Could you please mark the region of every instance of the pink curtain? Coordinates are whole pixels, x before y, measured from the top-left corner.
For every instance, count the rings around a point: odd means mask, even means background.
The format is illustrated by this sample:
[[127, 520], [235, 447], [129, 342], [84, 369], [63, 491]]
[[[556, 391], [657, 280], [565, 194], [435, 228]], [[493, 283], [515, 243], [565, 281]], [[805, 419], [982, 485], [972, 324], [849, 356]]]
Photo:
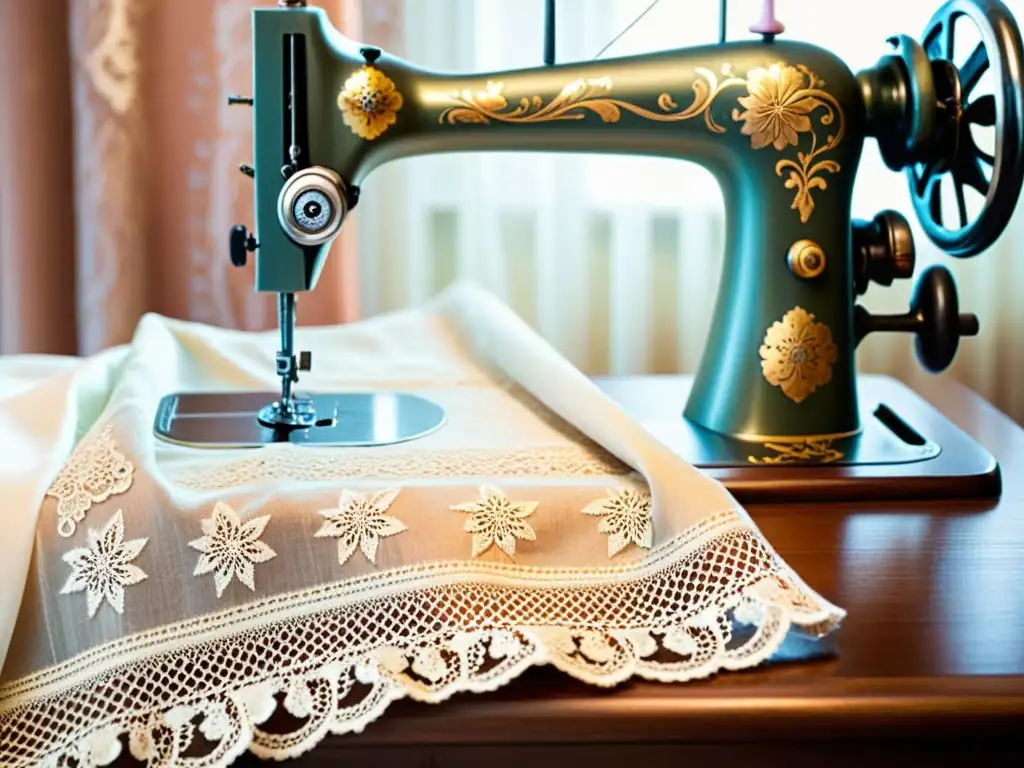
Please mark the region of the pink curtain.
[[[150, 311], [227, 327], [257, 330], [275, 326], [273, 297], [252, 291], [252, 268], [231, 267], [227, 250], [228, 231], [235, 223], [253, 227], [252, 182], [237, 167], [252, 160], [251, 109], [226, 105], [229, 93], [251, 94], [250, 11], [254, 5], [273, 5], [277, 0], [3, 0], [0, 4], [0, 166], [4, 171], [0, 188], [0, 353], [46, 352], [87, 354], [129, 340], [140, 315]], [[357, 317], [355, 226], [350, 222], [336, 244], [318, 288], [300, 299], [302, 324], [340, 323]], [[325, 0], [319, 3], [344, 33], [358, 39], [361, 35], [358, 0]]]

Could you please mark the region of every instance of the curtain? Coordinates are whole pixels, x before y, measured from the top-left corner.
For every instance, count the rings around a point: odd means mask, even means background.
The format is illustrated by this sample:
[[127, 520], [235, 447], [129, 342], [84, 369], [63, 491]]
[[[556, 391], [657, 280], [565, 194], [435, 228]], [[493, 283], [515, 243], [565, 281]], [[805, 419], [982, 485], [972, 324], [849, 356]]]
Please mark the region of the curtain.
[[[272, 296], [253, 292], [252, 266], [234, 269], [228, 260], [228, 233], [235, 223], [253, 227], [252, 182], [237, 169], [252, 158], [251, 109], [226, 105], [229, 93], [251, 94], [250, 11], [255, 4], [275, 4], [273, 0], [80, 0], [0, 1], [0, 87], [5, 113], [0, 120], [0, 161], [5, 172], [0, 194], [0, 352], [88, 353], [128, 341], [140, 316], [149, 311], [234, 328], [261, 330], [277, 323]], [[317, 289], [298, 301], [303, 324], [339, 323], [356, 316], [354, 226], [345, 226]], [[348, 0], [320, 2], [345, 34], [359, 36], [359, 7]]]
[[[694, 163], [666, 159], [564, 154], [465, 153], [408, 159], [384, 166], [365, 179], [360, 203], [361, 303], [367, 315], [415, 303], [457, 278], [476, 279], [498, 294], [581, 369], [592, 375], [695, 372], [714, 308], [723, 256], [725, 202], [712, 176]], [[916, 276], [932, 263], [948, 267], [958, 283], [961, 311], [979, 315], [981, 335], [963, 339], [955, 362], [944, 374], [967, 384], [1019, 420], [1024, 421], [1024, 389], [1014, 385], [1024, 377], [1024, 304], [1019, 298], [1024, 279], [1020, 240], [1024, 232], [1024, 202], [996, 245], [976, 258], [960, 261], [941, 252], [930, 242], [916, 219], [905, 177], [885, 168], [873, 140], [868, 139], [859, 170], [853, 216], [868, 220], [884, 209], [895, 209], [910, 221], [917, 249]], [[541, 64], [544, 0], [405, 0], [399, 54], [428, 69], [483, 72]], [[891, 50], [885, 39], [900, 32], [919, 38], [941, 1], [895, 3], [890, 0], [860, 0], [855, 4], [776, 0], [778, 15], [787, 27], [784, 38], [810, 41], [836, 53], [855, 71], [872, 65]], [[718, 3], [708, 0], [662, 0], [603, 54], [603, 58], [718, 41]], [[652, 3], [648, 0], [557, 0], [557, 60], [588, 61]], [[862, 371], [889, 374], [916, 386], [932, 375], [919, 366], [908, 334], [873, 334], [857, 348], [857, 365]], [[873, 313], [907, 313], [914, 279], [885, 287], [873, 285], [859, 301]], [[747, 27], [760, 16], [760, 0], [729, 0], [729, 39], [750, 38]], [[980, 37], [958, 27], [959, 64]], [[982, 149], [993, 151], [991, 128], [974, 133]], [[1024, 0], [1004, 0], [1021, 20]], [[978, 88], [992, 90], [986, 74]]]

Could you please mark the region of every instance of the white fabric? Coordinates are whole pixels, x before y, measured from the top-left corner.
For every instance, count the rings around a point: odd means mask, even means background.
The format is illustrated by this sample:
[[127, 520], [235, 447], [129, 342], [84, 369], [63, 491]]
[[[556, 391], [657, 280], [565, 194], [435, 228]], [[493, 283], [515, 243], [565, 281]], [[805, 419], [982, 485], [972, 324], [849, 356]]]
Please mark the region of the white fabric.
[[[0, 640], [5, 655], [0, 685], [0, 764], [101, 765], [117, 756], [124, 735], [134, 756], [157, 766], [179, 766], [197, 727], [215, 747], [201, 765], [226, 765], [246, 749], [264, 757], [293, 757], [327, 735], [361, 730], [401, 696], [437, 703], [457, 692], [491, 690], [535, 664], [549, 663], [593, 685], [612, 685], [633, 675], [678, 682], [760, 663], [774, 652], [792, 625], [818, 635], [837, 627], [844, 613], [815, 593], [777, 556], [730, 494], [659, 443], [493, 296], [461, 284], [422, 307], [339, 328], [299, 328], [296, 346], [313, 351], [314, 370], [301, 381], [309, 392], [381, 388], [415, 392], [444, 406], [450, 420], [439, 432], [410, 444], [370, 450], [272, 446], [255, 450], [207, 450], [168, 445], [153, 439], [152, 422], [160, 397], [174, 391], [275, 390], [276, 335], [234, 332], [147, 315], [131, 344], [87, 359], [19, 358], [0, 361], [0, 479], [6, 501], [0, 551]], [[304, 721], [286, 735], [263, 732], [259, 726], [275, 709], [274, 692], [285, 694], [284, 709]], [[744, 639], [733, 626], [754, 627]]]
[[0, 471], [0, 486], [3, 490], [3, 534], [0, 538], [0, 667], [6, 655], [18, 612], [34, 540], [37, 517], [45, 491], [80, 437], [98, 416], [110, 391], [112, 381], [128, 350], [124, 347], [111, 349], [86, 360], [57, 356], [0, 356]]

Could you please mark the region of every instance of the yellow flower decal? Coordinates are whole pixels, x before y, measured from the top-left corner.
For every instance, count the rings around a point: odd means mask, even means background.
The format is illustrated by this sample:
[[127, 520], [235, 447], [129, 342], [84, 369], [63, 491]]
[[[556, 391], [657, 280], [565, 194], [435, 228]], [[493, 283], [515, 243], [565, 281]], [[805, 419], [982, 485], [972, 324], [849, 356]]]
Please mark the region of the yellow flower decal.
[[[749, 70], [746, 82], [748, 96], [737, 98], [745, 111], [733, 109], [733, 120], [744, 123], [740, 132], [751, 137], [751, 148], [758, 150], [771, 146], [780, 151], [799, 146], [803, 134], [809, 135], [803, 140], [805, 148], [796, 152], [796, 159], [784, 158], [776, 162], [775, 171], [778, 176], [786, 176], [784, 187], [797, 191], [791, 207], [799, 212], [801, 222], [806, 223], [812, 214], [815, 206], [811, 191], [827, 189], [826, 173], [839, 173], [839, 162], [821, 157], [837, 147], [844, 134], [844, 121], [840, 106], [833, 96], [823, 90], [824, 82], [804, 65], [790, 66], [776, 63], [767, 68], [761, 67]], [[833, 129], [821, 139], [812, 121], [812, 114], [816, 112], [819, 125]]]
[[814, 315], [799, 307], [795, 307], [769, 328], [759, 351], [763, 375], [770, 384], [781, 387], [784, 394], [796, 403], [800, 403], [818, 388], [831, 381], [831, 369], [838, 359], [838, 349], [832, 341], [830, 329], [825, 325], [814, 321]]
[[364, 66], [348, 78], [338, 98], [338, 106], [342, 113], [345, 124], [357, 135], [364, 139], [372, 140], [378, 137], [396, 122], [398, 112], [403, 105], [403, 97], [398, 91], [393, 81], [377, 68], [370, 66]]
[[739, 98], [739, 103], [746, 109], [737, 118], [744, 121], [741, 133], [752, 136], [752, 149], [761, 149], [771, 144], [779, 151], [798, 143], [798, 133], [805, 133], [811, 130], [810, 112], [823, 104], [805, 89], [805, 76], [798, 68], [776, 64], [768, 68], [757, 68], [748, 72], [747, 79], [748, 96]]

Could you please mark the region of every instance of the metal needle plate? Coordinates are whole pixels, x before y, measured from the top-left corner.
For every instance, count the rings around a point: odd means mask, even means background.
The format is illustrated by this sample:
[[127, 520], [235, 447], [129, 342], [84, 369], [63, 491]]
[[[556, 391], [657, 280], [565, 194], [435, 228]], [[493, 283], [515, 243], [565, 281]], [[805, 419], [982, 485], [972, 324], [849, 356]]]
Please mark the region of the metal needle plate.
[[170, 443], [203, 448], [244, 448], [284, 442], [322, 446], [382, 446], [421, 438], [439, 429], [447, 420], [443, 408], [421, 397], [401, 393], [379, 392], [305, 395], [315, 409], [316, 419], [314, 425], [303, 429], [277, 430], [262, 426], [256, 418], [259, 410], [279, 397], [279, 392], [226, 392], [173, 394], [162, 398], [155, 417], [154, 431], [157, 437]]

